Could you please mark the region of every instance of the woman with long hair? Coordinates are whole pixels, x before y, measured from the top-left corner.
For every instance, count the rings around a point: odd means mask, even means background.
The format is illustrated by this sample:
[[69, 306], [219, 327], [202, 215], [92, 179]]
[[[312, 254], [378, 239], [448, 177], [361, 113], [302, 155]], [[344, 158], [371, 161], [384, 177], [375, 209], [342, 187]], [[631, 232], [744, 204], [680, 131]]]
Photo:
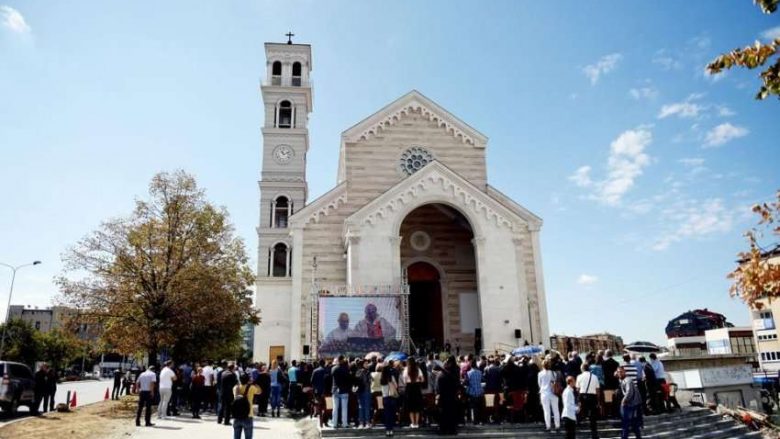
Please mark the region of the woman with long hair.
[[440, 434], [449, 435], [457, 434], [457, 428], [460, 417], [460, 401], [459, 403], [460, 377], [459, 369], [454, 356], [449, 356], [446, 361], [443, 368], [439, 371], [437, 384], [438, 398], [438, 405], [440, 414], [438, 421]]
[[281, 394], [283, 377], [284, 372], [282, 371], [281, 367], [276, 360], [273, 360], [270, 373], [271, 379], [271, 401], [270, 401], [272, 412], [272, 417], [280, 417]]
[[557, 433], [560, 429], [559, 397], [555, 394], [554, 389], [557, 379], [556, 375], [552, 370], [552, 360], [548, 358], [542, 361], [543, 369], [538, 375], [539, 392], [544, 416], [544, 420], [547, 431], [551, 433], [551, 411], [554, 418], [554, 424]]
[[422, 386], [424, 382], [424, 378], [414, 358], [409, 357], [407, 365], [402, 374], [402, 380], [405, 384], [405, 397], [406, 409], [409, 414], [411, 423], [411, 428], [419, 428], [420, 413], [423, 407]]
[[393, 371], [394, 367], [392, 361], [382, 369], [380, 383], [382, 388], [383, 404], [385, 430], [385, 435], [389, 437], [393, 436], [396, 418], [396, 413], [397, 399], [399, 395], [398, 390], [398, 383]]

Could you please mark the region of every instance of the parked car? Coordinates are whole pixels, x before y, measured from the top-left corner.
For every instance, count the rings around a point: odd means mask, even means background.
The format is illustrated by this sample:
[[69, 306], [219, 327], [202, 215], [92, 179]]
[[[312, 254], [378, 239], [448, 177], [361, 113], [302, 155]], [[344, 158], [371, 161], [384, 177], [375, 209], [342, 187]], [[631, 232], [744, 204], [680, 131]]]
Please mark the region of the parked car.
[[27, 405], [32, 411], [34, 404], [34, 377], [30, 368], [26, 365], [20, 363], [4, 361], [0, 361], [0, 376], [2, 376], [2, 381], [0, 381], [0, 408], [4, 412], [15, 414], [20, 405]]

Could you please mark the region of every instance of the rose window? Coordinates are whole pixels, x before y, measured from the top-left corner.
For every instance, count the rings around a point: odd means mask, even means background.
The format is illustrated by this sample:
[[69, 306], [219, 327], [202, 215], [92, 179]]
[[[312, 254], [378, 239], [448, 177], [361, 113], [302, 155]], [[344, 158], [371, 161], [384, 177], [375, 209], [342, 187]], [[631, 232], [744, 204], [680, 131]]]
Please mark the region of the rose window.
[[400, 164], [400, 170], [407, 175], [411, 175], [422, 168], [433, 160], [432, 154], [422, 147], [414, 146], [405, 151], [401, 156], [399, 166]]

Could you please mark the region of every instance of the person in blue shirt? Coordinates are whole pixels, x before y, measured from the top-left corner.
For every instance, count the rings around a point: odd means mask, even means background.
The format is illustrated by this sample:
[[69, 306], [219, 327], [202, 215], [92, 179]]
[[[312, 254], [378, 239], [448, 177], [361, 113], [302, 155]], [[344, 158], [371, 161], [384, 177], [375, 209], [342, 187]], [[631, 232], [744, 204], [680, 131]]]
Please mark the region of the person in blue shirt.
[[476, 367], [476, 363], [474, 359], [471, 359], [470, 368], [466, 375], [466, 380], [467, 394], [469, 398], [470, 413], [472, 418], [473, 424], [476, 425], [482, 422], [482, 409], [484, 392], [482, 386], [482, 372]]
[[289, 381], [289, 386], [287, 406], [289, 410], [294, 411], [298, 411], [298, 404], [300, 392], [300, 387], [298, 381], [298, 374], [299, 370], [298, 365], [296, 360], [292, 360], [291, 366], [287, 371], [287, 377]]

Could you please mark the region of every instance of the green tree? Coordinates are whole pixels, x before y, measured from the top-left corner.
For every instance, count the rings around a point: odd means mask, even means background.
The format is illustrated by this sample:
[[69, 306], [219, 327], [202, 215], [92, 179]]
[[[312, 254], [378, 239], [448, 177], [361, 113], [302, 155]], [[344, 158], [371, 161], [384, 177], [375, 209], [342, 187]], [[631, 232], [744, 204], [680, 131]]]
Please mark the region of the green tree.
[[63, 301], [79, 309], [81, 318], [91, 318], [103, 326], [103, 340], [120, 352], [146, 352], [153, 362], [162, 348], [166, 348], [182, 359], [195, 359], [210, 352], [192, 352], [189, 347], [197, 345], [205, 349], [222, 346], [223, 341], [239, 338], [241, 323], [247, 320], [257, 323], [258, 316], [244, 292], [254, 281], [242, 240], [235, 237], [226, 211], [209, 203], [193, 177], [183, 171], [157, 174], [150, 182], [148, 200], [137, 200], [133, 213], [127, 217], [107, 221], [97, 230], [84, 238], [64, 255], [65, 273], [58, 279]]
[[[752, 69], [763, 66], [774, 58], [774, 63], [760, 73], [763, 83], [755, 98], [762, 100], [772, 94], [777, 95], [780, 99], [780, 56], [776, 56], [780, 50], [780, 37], [771, 42], [764, 44], [756, 41], [753, 45], [735, 49], [730, 52], [721, 55], [707, 65], [707, 69], [710, 74], [716, 74], [736, 66]], [[776, 12], [780, 0], [753, 0], [757, 3], [764, 13], [769, 14]]]
[[84, 342], [75, 337], [71, 332], [57, 328], [45, 333], [38, 334], [41, 345], [41, 358], [54, 368], [59, 369], [68, 366], [72, 361], [81, 356], [84, 351]]
[[12, 319], [6, 324], [0, 325], [0, 333], [2, 333], [3, 327], [7, 326], [5, 332], [5, 342], [3, 356], [3, 360], [20, 362], [26, 364], [32, 368], [36, 362], [41, 360], [42, 347], [39, 331], [33, 328], [31, 324], [20, 319]]

